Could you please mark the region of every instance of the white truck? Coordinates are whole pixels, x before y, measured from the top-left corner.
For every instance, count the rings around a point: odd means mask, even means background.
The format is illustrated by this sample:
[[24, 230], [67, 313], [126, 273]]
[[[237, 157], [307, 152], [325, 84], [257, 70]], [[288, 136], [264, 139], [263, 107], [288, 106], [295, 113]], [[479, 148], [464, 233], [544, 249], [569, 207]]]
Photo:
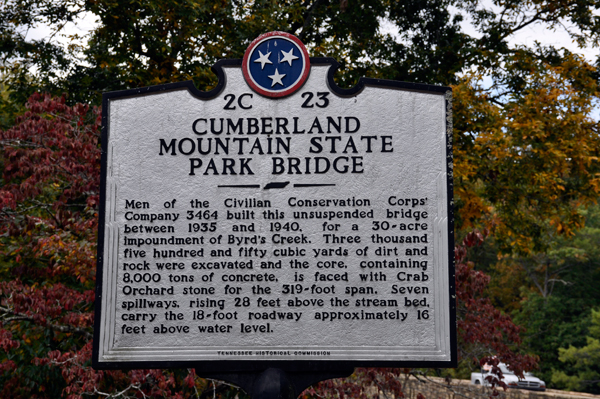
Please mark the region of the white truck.
[[[502, 381], [510, 388], [525, 389], [539, 391], [545, 391], [546, 385], [544, 381], [536, 377], [532, 374], [528, 372], [524, 372], [524, 378], [520, 378], [508, 369], [507, 365], [503, 363], [499, 363], [498, 366], [502, 372], [503, 376]], [[490, 377], [497, 380], [497, 375], [491, 373], [491, 366], [485, 365], [480, 372], [471, 373], [471, 383], [475, 385], [480, 385], [489, 386], [490, 383], [486, 377]]]

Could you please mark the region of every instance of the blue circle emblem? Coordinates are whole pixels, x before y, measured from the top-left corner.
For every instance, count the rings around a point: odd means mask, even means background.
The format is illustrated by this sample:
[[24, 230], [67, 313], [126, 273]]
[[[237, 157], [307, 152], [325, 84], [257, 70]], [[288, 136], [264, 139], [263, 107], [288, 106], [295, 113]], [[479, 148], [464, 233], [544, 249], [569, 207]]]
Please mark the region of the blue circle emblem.
[[275, 98], [289, 95], [299, 89], [307, 79], [310, 69], [309, 57], [305, 47], [297, 37], [284, 32], [269, 32], [261, 36], [251, 43], [244, 56], [242, 68], [245, 79], [252, 89], [262, 95]]

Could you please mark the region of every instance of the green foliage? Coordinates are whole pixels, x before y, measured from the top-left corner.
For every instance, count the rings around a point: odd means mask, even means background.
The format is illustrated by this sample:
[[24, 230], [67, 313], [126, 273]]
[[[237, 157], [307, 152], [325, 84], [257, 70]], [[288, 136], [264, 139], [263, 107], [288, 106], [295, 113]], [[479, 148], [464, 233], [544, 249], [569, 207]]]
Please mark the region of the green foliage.
[[571, 364], [570, 368], [575, 371], [574, 375], [570, 375], [561, 370], [559, 371], [555, 370], [552, 375], [552, 380], [556, 385], [564, 387], [570, 390], [580, 390], [595, 393], [600, 393], [600, 311], [591, 310], [591, 324], [589, 328], [589, 336], [586, 337], [586, 345], [582, 347], [569, 346], [569, 349], [559, 348], [559, 360], [564, 363]]
[[600, 306], [600, 287], [597, 283], [600, 278], [600, 256], [597, 243], [600, 242], [600, 206], [596, 205], [580, 212], [585, 218], [585, 227], [576, 233], [572, 239], [560, 239], [548, 254], [548, 262], [562, 269], [560, 277], [550, 276], [546, 282], [551, 294], [544, 297], [539, 289], [520, 283], [523, 300], [520, 308], [514, 313], [516, 322], [525, 327], [524, 344], [540, 357], [540, 376], [548, 382], [555, 382], [552, 376], [552, 370], [562, 370], [574, 374], [574, 369], [559, 360], [559, 347], [582, 346], [586, 343], [585, 336], [590, 323], [590, 310]]
[[[598, 22], [593, 13], [594, 0], [572, 0], [524, 2], [516, 1], [495, 2], [499, 10], [493, 11], [469, 0], [434, 0], [403, 2], [384, 0], [368, 0], [359, 2], [315, 0], [299, 1], [235, 1], [205, 0], [183, 1], [96, 0], [83, 2], [68, 0], [33, 0], [29, 1], [7, 0], [0, 13], [2, 31], [0, 53], [15, 99], [23, 104], [34, 89], [60, 94], [67, 90], [71, 102], [98, 103], [100, 91], [146, 86], [169, 81], [194, 80], [199, 88], [205, 89], [216, 83], [210, 68], [220, 58], [241, 58], [247, 45], [260, 34], [272, 30], [281, 30], [297, 35], [307, 46], [312, 56], [333, 56], [343, 65], [337, 79], [341, 85], [350, 86], [363, 76], [418, 82], [448, 84], [457, 83], [459, 73], [482, 67], [492, 72], [496, 80], [518, 91], [528, 74], [526, 65], [518, 66], [519, 71], [504, 68], [506, 64], [516, 53], [508, 44], [510, 37], [528, 25], [541, 22], [551, 27], [565, 23], [573, 25], [573, 36], [582, 43], [595, 43], [598, 39]], [[66, 23], [77, 20], [84, 15], [95, 15], [99, 24], [81, 48], [74, 44], [67, 48], [58, 44]], [[519, 48], [520, 52], [535, 59], [558, 64], [563, 57], [553, 49]], [[51, 37], [40, 40], [29, 40], [24, 32], [41, 23], [48, 25], [53, 33]], [[465, 17], [473, 20], [477, 34], [472, 36], [463, 32], [460, 23]]]
[[[461, 70], [468, 55], [462, 49], [472, 49], [471, 39], [460, 32], [459, 18], [452, 19], [446, 8], [454, 2], [445, 0], [405, 3], [371, 0], [359, 2], [301, 1], [265, 1], [243, 2], [215, 1], [178, 1], [98, 0], [79, 3], [70, 0], [21, 2], [9, 0], [2, 16], [6, 27], [0, 52], [5, 60], [11, 60], [8, 72], [10, 84], [21, 104], [34, 89], [56, 93], [69, 92], [71, 101], [98, 103], [101, 91], [140, 87], [172, 81], [193, 80], [200, 89], [205, 89], [217, 83], [210, 67], [220, 58], [241, 58], [249, 42], [266, 31], [281, 30], [298, 35], [310, 49], [311, 56], [333, 56], [341, 62], [343, 71], [339, 75], [340, 84], [353, 86], [359, 77], [368, 76], [432, 83], [447, 83], [455, 81], [455, 73]], [[84, 48], [74, 48], [72, 53], [61, 51], [61, 47], [54, 40], [38, 41], [27, 40], [20, 32], [40, 22], [48, 23], [59, 36], [65, 20], [74, 20], [85, 13], [91, 13], [98, 18], [99, 25], [92, 33]], [[397, 28], [400, 40], [382, 31], [381, 20], [385, 15]], [[37, 70], [33, 77], [28, 72], [33, 65]]]
[[4, 81], [4, 76], [0, 73], [0, 129], [4, 130], [10, 128], [15, 122], [15, 116], [23, 111], [22, 106], [18, 103], [16, 103], [10, 99], [10, 91], [8, 87]]

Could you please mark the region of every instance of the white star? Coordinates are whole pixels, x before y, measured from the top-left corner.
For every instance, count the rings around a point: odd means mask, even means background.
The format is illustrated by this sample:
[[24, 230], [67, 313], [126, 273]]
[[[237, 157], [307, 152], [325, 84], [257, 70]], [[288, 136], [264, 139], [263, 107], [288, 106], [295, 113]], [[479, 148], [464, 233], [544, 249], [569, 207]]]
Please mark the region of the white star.
[[279, 74], [279, 73], [276, 67], [275, 74], [273, 75], [268, 75], [268, 77], [272, 79], [272, 83], [271, 87], [275, 86], [277, 84], [281, 84], [283, 87], [282, 78], [286, 76], [286, 74]]
[[266, 53], [266, 55], [264, 54], [259, 50], [260, 57], [253, 61], [256, 63], [261, 63], [261, 70], [264, 69], [265, 64], [272, 64], [272, 63], [269, 59], [271, 52]]
[[280, 61], [280, 63], [287, 62], [288, 62], [290, 66], [292, 65], [292, 61], [299, 58], [299, 57], [293, 55], [293, 48], [288, 52], [281, 51], [283, 57]]

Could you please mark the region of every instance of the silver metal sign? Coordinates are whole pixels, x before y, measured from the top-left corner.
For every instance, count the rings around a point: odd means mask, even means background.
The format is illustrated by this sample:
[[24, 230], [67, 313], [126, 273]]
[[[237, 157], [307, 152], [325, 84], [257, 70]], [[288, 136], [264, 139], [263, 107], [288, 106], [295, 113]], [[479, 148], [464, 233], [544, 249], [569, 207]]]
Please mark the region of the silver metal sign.
[[271, 33], [254, 41], [243, 60], [222, 60], [215, 67], [221, 83], [211, 92], [200, 92], [189, 82], [104, 94], [101, 226], [99, 242], [97, 308], [94, 342], [94, 366], [100, 368], [189, 365], [217, 361], [343, 361], [366, 365], [415, 365], [450, 366], [456, 362], [451, 174], [451, 94], [449, 88], [363, 78], [355, 88], [343, 91], [333, 82], [334, 59], [309, 57], [299, 41], [288, 35]]

